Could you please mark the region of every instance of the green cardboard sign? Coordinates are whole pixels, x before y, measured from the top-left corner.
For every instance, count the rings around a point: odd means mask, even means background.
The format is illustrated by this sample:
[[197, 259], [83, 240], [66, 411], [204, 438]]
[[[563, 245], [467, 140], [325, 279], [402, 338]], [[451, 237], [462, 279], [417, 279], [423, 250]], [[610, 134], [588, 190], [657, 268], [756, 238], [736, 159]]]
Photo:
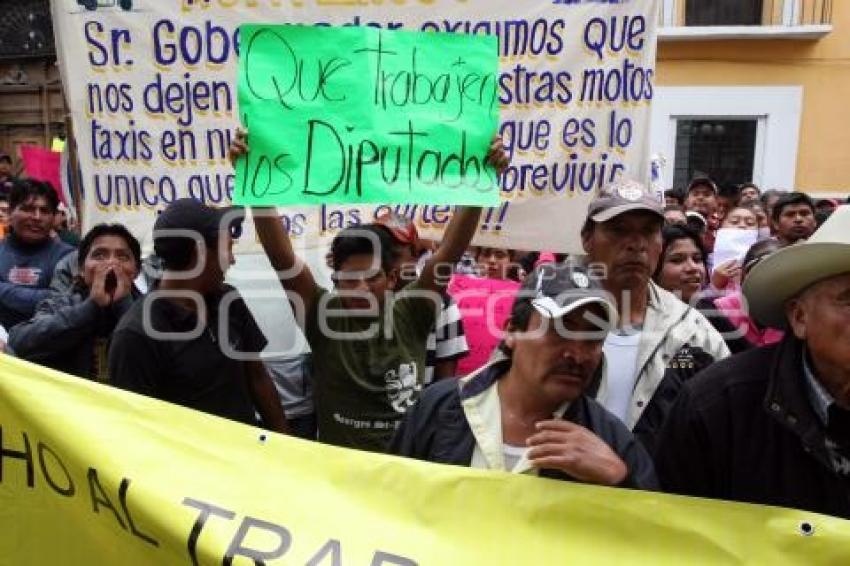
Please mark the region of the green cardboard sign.
[[381, 30], [367, 27], [336, 28], [287, 25], [244, 25], [240, 27], [239, 102], [244, 127], [249, 130], [250, 153], [237, 163], [233, 202], [245, 205], [294, 205], [332, 203], [404, 203], [496, 206], [500, 203], [496, 172], [483, 161], [498, 124], [498, 77], [497, 38], [489, 36]]

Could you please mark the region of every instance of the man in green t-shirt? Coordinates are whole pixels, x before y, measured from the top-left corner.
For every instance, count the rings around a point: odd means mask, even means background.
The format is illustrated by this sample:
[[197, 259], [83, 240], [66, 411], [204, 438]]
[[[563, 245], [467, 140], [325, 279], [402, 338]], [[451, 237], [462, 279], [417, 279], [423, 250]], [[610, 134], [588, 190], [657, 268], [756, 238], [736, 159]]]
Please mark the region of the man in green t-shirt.
[[[306, 265], [294, 252], [288, 233], [274, 211], [255, 211], [254, 220], [262, 245], [286, 292], [313, 352], [313, 379], [320, 440], [330, 444], [373, 451], [385, 451], [405, 411], [418, 400], [424, 372], [427, 337], [440, 308], [448, 277], [438, 277], [438, 266], [455, 265], [468, 246], [478, 226], [481, 209], [476, 207], [458, 207], [446, 230], [441, 245], [425, 266], [417, 280], [400, 292], [393, 292], [399, 275], [393, 256], [394, 246], [386, 231], [373, 225], [344, 229], [332, 242], [334, 292], [321, 288]], [[509, 163], [500, 139], [495, 139], [486, 158], [501, 172]], [[239, 132], [231, 148], [231, 158], [248, 152], [246, 134]]]
[[[321, 440], [332, 444], [381, 452], [388, 443], [405, 411], [417, 400], [423, 383], [427, 337], [434, 324], [438, 307], [418, 281], [405, 291], [393, 293], [397, 277], [393, 243], [386, 231], [372, 225], [343, 230], [332, 242], [335, 293], [317, 287], [306, 311], [305, 334], [313, 352], [314, 388]], [[358, 273], [368, 271], [373, 258], [381, 260], [375, 264], [374, 275], [361, 277]]]

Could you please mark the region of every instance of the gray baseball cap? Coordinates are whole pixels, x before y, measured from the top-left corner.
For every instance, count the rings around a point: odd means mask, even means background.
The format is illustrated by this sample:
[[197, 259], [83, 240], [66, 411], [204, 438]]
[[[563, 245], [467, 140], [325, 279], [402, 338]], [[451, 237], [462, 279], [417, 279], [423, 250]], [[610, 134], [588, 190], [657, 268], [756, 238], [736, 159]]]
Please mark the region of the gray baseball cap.
[[518, 293], [514, 306], [514, 311], [522, 308], [523, 303], [529, 303], [541, 316], [551, 319], [561, 318], [581, 307], [592, 304], [600, 305], [605, 312], [609, 326], [616, 326], [618, 317], [616, 308], [609, 296], [598, 281], [585, 267], [571, 262], [560, 264], [542, 264], [527, 276]]
[[[190, 233], [201, 238], [209, 245], [217, 242], [219, 234], [222, 230], [228, 230], [233, 239], [238, 239], [241, 235], [244, 216], [243, 211], [234, 207], [220, 208], [213, 208], [192, 198], [183, 198], [173, 201], [157, 218], [153, 227], [154, 248], [155, 254], [167, 263], [173, 258], [185, 256], [194, 243], [186, 236]], [[176, 232], [186, 232], [186, 235], [178, 235]]]
[[623, 179], [615, 182], [603, 188], [590, 205], [588, 209], [588, 218], [595, 222], [606, 222], [624, 213], [635, 211], [647, 211], [655, 213], [663, 220], [664, 216], [662, 202], [654, 195], [650, 193], [644, 185], [636, 181]]

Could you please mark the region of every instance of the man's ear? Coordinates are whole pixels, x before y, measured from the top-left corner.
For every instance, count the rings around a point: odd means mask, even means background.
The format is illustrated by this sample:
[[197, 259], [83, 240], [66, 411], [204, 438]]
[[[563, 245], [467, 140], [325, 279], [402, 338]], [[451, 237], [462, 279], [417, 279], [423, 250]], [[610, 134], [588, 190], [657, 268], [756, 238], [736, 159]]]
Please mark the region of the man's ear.
[[389, 289], [396, 289], [399, 282], [400, 276], [400, 272], [398, 268], [393, 268], [387, 272], [387, 281]]
[[199, 270], [199, 262], [205, 262], [205, 254], [200, 253], [202, 249], [202, 245], [197, 241], [194, 246], [191, 248], [191, 252], [187, 263], [185, 271], [202, 270], [202, 265]]
[[417, 268], [416, 264], [411, 263], [409, 264], [405, 264], [397, 268], [397, 272], [399, 280], [408, 281], [414, 281], [418, 276], [417, 272]]
[[789, 324], [789, 329], [799, 340], [805, 340], [807, 336], [807, 328], [808, 318], [806, 310], [804, 307], [804, 301], [799, 298], [790, 301], [786, 304], [785, 309], [786, 317]]
[[582, 245], [584, 250], [587, 255], [591, 255], [593, 248], [592, 239], [593, 241], [593, 230], [589, 229], [582, 232], [581, 235]]
[[514, 324], [509, 320], [505, 322], [504, 328], [504, 332], [505, 332], [503, 341], [506, 348], [513, 350], [515, 346], [517, 341], [516, 334], [518, 330]]

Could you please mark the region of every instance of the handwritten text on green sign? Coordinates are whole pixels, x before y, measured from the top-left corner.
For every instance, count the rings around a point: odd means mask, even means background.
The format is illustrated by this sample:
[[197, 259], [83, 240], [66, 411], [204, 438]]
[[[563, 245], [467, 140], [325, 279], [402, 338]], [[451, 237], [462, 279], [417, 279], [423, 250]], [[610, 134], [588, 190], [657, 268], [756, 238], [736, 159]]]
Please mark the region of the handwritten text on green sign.
[[241, 29], [239, 100], [245, 126], [249, 129], [251, 153], [237, 165], [237, 183], [234, 200], [241, 204], [308, 204], [352, 202], [495, 205], [500, 201], [496, 173], [483, 161], [498, 120], [496, 39], [491, 37], [350, 28], [245, 25]]

